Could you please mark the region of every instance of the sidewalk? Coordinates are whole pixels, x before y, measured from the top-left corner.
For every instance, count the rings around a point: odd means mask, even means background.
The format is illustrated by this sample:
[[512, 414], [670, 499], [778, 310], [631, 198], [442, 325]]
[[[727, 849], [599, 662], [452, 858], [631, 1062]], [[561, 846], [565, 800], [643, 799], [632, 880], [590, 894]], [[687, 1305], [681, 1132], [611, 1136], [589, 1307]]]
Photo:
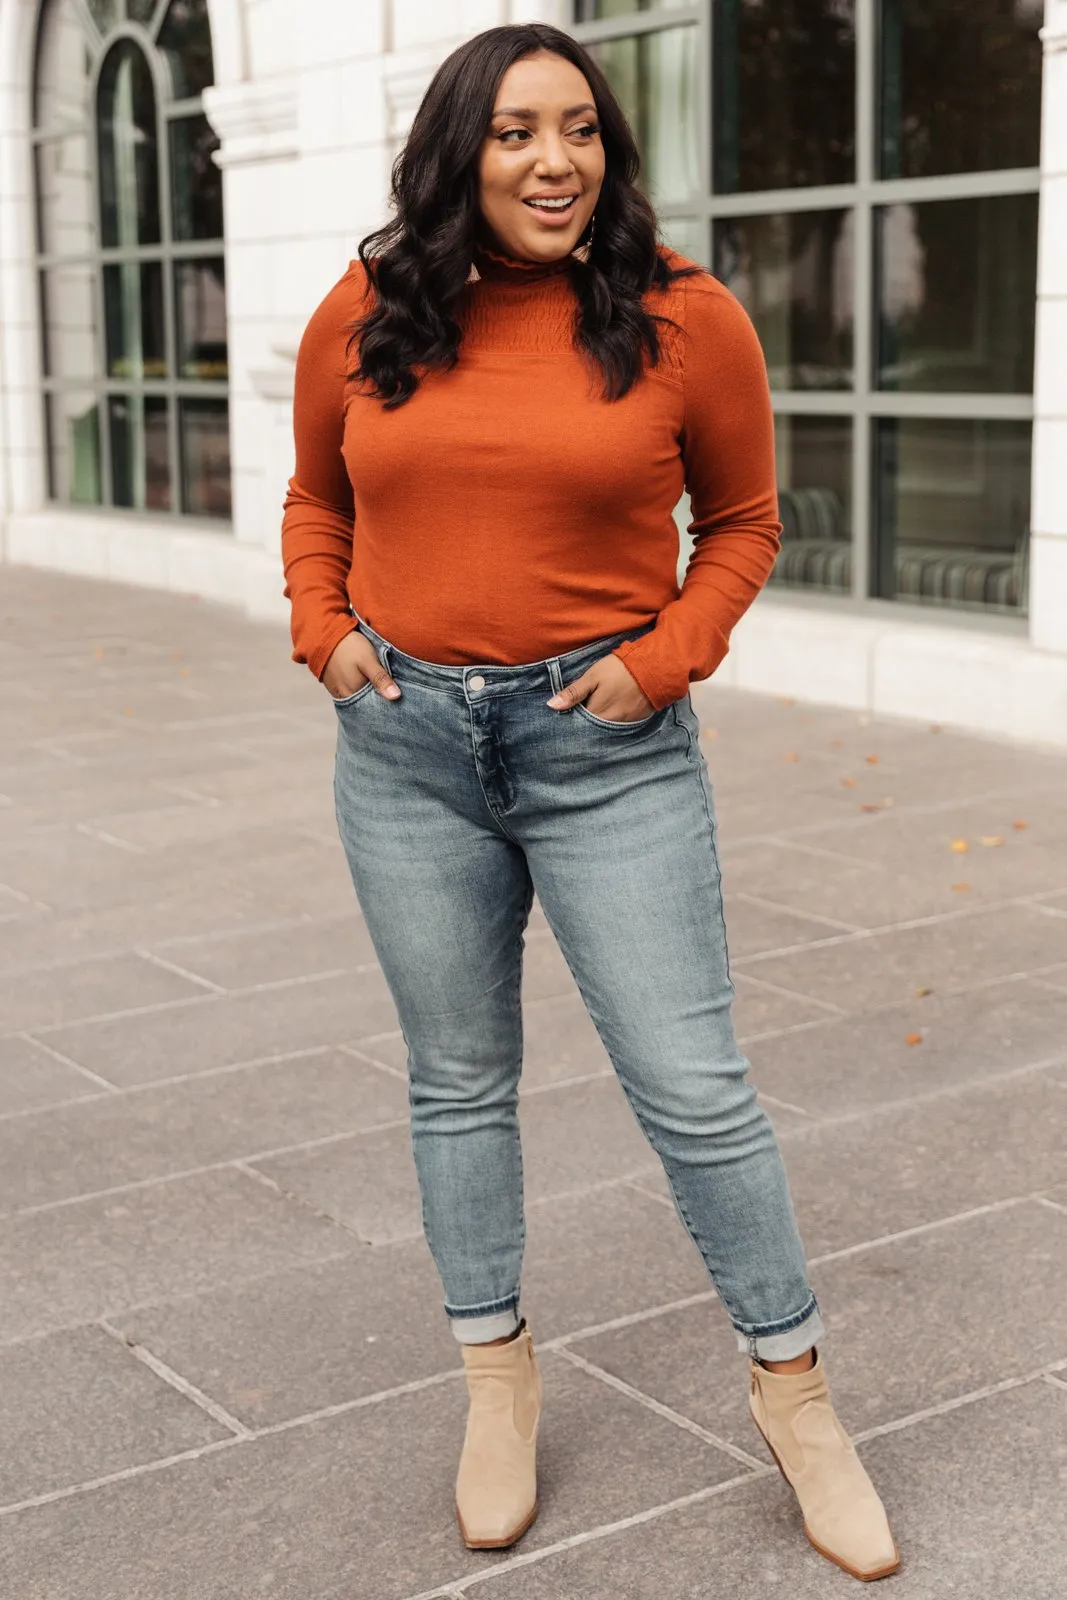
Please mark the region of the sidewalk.
[[[527, 940], [523, 1129], [530, 1228], [524, 1304], [543, 1354], [546, 1396], [540, 1521], [510, 1556], [472, 1555], [459, 1542], [450, 1499], [465, 1402], [420, 1223], [405, 1121], [404, 1045], [348, 880], [332, 817], [333, 712], [306, 671], [290, 664], [285, 633], [185, 599], [0, 567], [0, 1593], [8, 1600], [394, 1600], [471, 1594], [478, 1600], [814, 1600], [858, 1591], [805, 1544], [794, 1505], [747, 1418], [745, 1367], [542, 917]], [[703, 688], [694, 692], [718, 797], [739, 1030], [781, 1139], [829, 1333], [827, 1357], [838, 1405], [889, 1505], [906, 1566], [885, 1590], [895, 1600], [1064, 1600], [1067, 1555], [1067, 757]]]

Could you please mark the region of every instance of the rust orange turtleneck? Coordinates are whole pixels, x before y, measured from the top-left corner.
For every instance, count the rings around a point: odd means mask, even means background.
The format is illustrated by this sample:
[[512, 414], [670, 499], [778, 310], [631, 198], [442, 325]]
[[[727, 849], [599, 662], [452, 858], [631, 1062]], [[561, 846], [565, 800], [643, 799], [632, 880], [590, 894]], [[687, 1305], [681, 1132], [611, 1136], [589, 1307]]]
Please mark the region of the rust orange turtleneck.
[[[360, 616], [404, 653], [446, 665], [517, 664], [544, 659], [656, 619], [654, 630], [616, 651], [653, 705], [662, 708], [715, 670], [727, 652], [730, 632], [770, 575], [778, 545], [772, 418], [763, 356], [746, 313], [724, 287], [704, 272], [647, 295], [646, 306], [679, 324], [661, 329], [661, 359], [620, 402], [602, 399], [599, 372], [572, 344], [575, 295], [564, 263], [543, 267], [480, 254], [481, 281], [466, 287], [456, 315], [464, 334], [457, 367], [425, 378], [412, 399], [391, 413], [345, 375], [357, 362], [345, 349], [351, 325], [367, 308], [368, 283], [360, 262], [354, 262], [312, 315], [299, 348], [294, 399], [296, 462], [285, 503], [282, 546], [295, 656], [321, 678], [330, 654]], [[690, 495], [695, 546], [679, 591], [677, 533], [672, 513], [684, 486]], [[671, 265], [690, 264], [666, 250]]]

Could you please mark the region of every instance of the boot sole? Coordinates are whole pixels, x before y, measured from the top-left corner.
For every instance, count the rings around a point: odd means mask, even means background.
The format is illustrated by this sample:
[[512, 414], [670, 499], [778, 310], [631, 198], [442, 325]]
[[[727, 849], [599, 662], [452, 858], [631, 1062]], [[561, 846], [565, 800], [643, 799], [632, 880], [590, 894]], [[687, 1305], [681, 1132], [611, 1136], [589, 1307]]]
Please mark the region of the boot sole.
[[[815, 1540], [805, 1522], [802, 1524], [805, 1535], [812, 1547], [825, 1559], [859, 1581], [872, 1582], [892, 1575], [899, 1570], [901, 1563], [899, 1550], [894, 1541], [895, 1560], [881, 1568], [871, 1571], [864, 1571], [855, 1568]], [[771, 1455], [786, 1484], [795, 1495], [781, 1462], [769, 1440], [753, 1417], [753, 1422], [757, 1432]]]
[[537, 1518], [539, 1506], [537, 1501], [525, 1521], [515, 1530], [502, 1538], [485, 1540], [474, 1539], [469, 1537], [457, 1508], [457, 1520], [464, 1543], [470, 1550], [493, 1550], [510, 1548], [527, 1532]]

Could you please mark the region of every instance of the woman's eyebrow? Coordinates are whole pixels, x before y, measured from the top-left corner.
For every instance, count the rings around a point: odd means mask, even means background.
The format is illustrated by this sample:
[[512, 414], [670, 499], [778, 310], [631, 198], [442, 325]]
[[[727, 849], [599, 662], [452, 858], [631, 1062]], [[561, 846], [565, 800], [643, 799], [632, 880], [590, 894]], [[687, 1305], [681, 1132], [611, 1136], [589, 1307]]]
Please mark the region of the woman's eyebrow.
[[[493, 111], [493, 117], [505, 115], [521, 117], [531, 120], [536, 120], [539, 114], [534, 108], [502, 107]], [[562, 117], [567, 118], [583, 112], [595, 112], [596, 108], [593, 103], [583, 103], [563, 110]]]

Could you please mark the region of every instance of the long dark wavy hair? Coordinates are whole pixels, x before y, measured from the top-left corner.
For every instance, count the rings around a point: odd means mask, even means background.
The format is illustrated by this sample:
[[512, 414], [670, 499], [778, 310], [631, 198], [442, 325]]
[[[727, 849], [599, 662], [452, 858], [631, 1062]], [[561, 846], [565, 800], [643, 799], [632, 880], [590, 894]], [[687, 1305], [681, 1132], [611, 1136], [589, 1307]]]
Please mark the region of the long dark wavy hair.
[[474, 250], [482, 238], [478, 167], [501, 80], [513, 63], [540, 52], [553, 52], [583, 72], [595, 101], [605, 154], [605, 173], [592, 228], [586, 228], [579, 245], [591, 242], [587, 261], [572, 256], [567, 268], [576, 293], [575, 342], [602, 369], [605, 399], [623, 397], [642, 374], [644, 359], [655, 366], [660, 354], [657, 323], [672, 320], [647, 311], [641, 300], [647, 291], [700, 271], [693, 267], [672, 269], [658, 249], [655, 211], [636, 184], [641, 162], [631, 130], [605, 76], [588, 52], [570, 35], [546, 24], [491, 27], [458, 48], [439, 67], [420, 105], [405, 146], [392, 167], [393, 220], [360, 241], [359, 256], [375, 289], [372, 308], [355, 326], [348, 347], [358, 342], [358, 367], [351, 377], [368, 382], [388, 410], [405, 403], [418, 388], [418, 371], [450, 370], [458, 361], [463, 331], [453, 315], [465, 286]]

